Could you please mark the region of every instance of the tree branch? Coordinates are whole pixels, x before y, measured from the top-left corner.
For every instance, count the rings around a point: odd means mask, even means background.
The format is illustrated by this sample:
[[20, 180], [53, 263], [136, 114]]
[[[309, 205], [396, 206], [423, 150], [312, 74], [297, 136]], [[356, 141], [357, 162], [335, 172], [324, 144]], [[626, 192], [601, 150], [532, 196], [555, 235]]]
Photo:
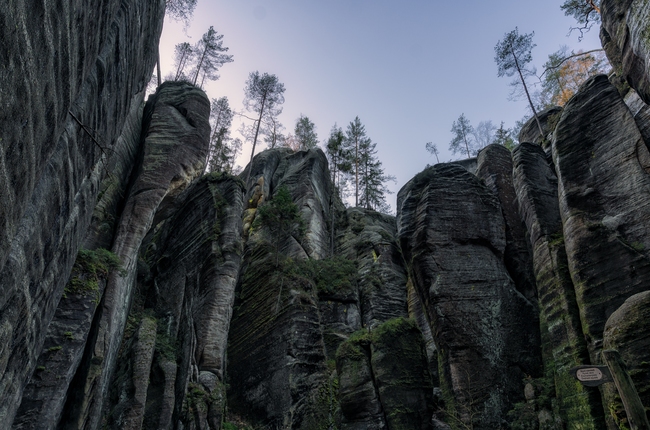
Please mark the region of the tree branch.
[[572, 58], [573, 58], [589, 54], [594, 52], [605, 51], [603, 50], [605, 49], [601, 48], [599, 49], [595, 49], [588, 51], [575, 54], [573, 54], [564, 58], [556, 64], [547, 68], [545, 68], [544, 72], [539, 76], [539, 80], [540, 78], [540, 81], [544, 74], [550, 70], [559, 68], [562, 64]]

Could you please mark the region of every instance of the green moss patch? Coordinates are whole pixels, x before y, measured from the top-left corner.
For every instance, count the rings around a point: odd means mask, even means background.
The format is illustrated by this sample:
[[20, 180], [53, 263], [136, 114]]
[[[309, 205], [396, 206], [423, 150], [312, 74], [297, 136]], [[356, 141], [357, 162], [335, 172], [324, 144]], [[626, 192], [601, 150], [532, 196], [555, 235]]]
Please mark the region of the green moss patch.
[[121, 262], [117, 255], [103, 248], [99, 248], [95, 250], [81, 249], [78, 254], [72, 270], [70, 278], [64, 290], [64, 294], [74, 294], [81, 295], [98, 294], [100, 278], [106, 278], [111, 270], [117, 269], [121, 269]]

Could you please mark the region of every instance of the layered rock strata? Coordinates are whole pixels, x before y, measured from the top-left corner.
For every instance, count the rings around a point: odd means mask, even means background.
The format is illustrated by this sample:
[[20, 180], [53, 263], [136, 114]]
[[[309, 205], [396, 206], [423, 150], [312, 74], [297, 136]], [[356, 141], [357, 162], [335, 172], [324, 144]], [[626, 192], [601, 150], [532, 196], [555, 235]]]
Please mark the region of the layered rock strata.
[[442, 164], [426, 169], [404, 186], [398, 196], [398, 235], [411, 278], [428, 315], [438, 352], [441, 384], [445, 398], [447, 417], [477, 428], [497, 428], [506, 419], [505, 414], [523, 395], [522, 379], [524, 374], [539, 375], [541, 371], [538, 328], [535, 323], [535, 307], [518, 292], [505, 267], [503, 259], [506, 244], [504, 220], [498, 198], [474, 176], [455, 164]]
[[46, 7], [45, 3], [17, 1], [7, 5], [0, 18], [0, 80], [3, 84], [0, 91], [0, 192], [0, 355], [0, 421], [11, 422], [17, 410], [23, 390], [36, 366], [36, 361], [74, 261], [90, 223], [101, 179], [105, 176], [105, 167], [112, 157], [116, 142], [138, 93], [144, 91], [156, 58], [156, 48], [162, 27], [164, 1], [124, 3], [114, 0], [103, 3], [100, 9], [66, 1], [55, 7]]

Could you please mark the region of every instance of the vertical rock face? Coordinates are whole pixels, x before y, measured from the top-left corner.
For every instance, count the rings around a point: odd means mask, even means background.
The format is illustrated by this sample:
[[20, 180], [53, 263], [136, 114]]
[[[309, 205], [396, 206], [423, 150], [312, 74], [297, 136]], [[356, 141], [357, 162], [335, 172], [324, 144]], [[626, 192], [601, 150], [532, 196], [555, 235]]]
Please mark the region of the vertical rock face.
[[475, 428], [499, 428], [512, 404], [523, 396], [522, 378], [527, 374], [540, 374], [540, 365], [538, 329], [529, 316], [534, 315], [535, 307], [518, 293], [504, 265], [503, 258], [506, 244], [504, 220], [498, 200], [476, 177], [454, 164], [442, 164], [426, 169], [409, 182], [398, 194], [398, 236], [415, 287], [429, 316], [435, 341], [439, 351], [441, 385], [446, 396], [447, 413]]
[[601, 32], [601, 42], [611, 63], [617, 70], [617, 74], [621, 75], [638, 93], [646, 103], [650, 103], [650, 42], [648, 26], [650, 15], [650, 3], [646, 0], [603, 0], [600, 6], [602, 23]]
[[[241, 215], [243, 208], [243, 187], [240, 181], [227, 175], [212, 174], [201, 178], [178, 197], [179, 211], [157, 228], [146, 249], [140, 253], [138, 290], [129, 316], [126, 337], [131, 344], [131, 350], [123, 350], [113, 386], [112, 400], [114, 404], [108, 418], [109, 428], [124, 429], [128, 422], [142, 422], [145, 428], [176, 428], [180, 420], [190, 428], [219, 429], [224, 407], [224, 383], [226, 344], [242, 253], [241, 228]], [[152, 318], [158, 327], [147, 339], [153, 339], [155, 353], [142, 364], [140, 327]], [[139, 365], [146, 378], [140, 381], [132, 376]]]
[[513, 183], [513, 169], [511, 153], [508, 149], [501, 145], [493, 144], [483, 149], [479, 154], [476, 176], [484, 181], [485, 185], [498, 197], [505, 223], [506, 243], [504, 254], [505, 265], [519, 292], [534, 304], [537, 300], [537, 295], [529, 246], [526, 240], [526, 228], [519, 214], [517, 196]]
[[209, 129], [209, 101], [202, 91], [188, 84], [172, 82], [164, 84], [145, 106], [143, 130], [143, 156], [136, 178], [132, 184], [116, 232], [112, 250], [122, 263], [122, 269], [113, 271], [109, 276], [100, 304], [97, 327], [90, 341], [92, 345], [92, 356], [85, 359], [90, 362], [83, 366], [77, 377], [85, 392], [83, 402], [76, 404], [68, 413], [72, 415], [71, 421], [80, 426], [87, 421], [92, 429], [101, 417], [102, 400], [106, 396], [112, 371], [126, 322], [127, 313], [130, 306], [137, 270], [138, 254], [143, 240], [152, 225], [157, 224], [154, 216], [164, 217], [165, 211], [179, 194], [203, 169], [208, 149]]
[[538, 117], [542, 127], [543, 134], [540, 134], [538, 125], [534, 117], [529, 119], [521, 128], [518, 138], [519, 142], [534, 143], [541, 145], [548, 155], [551, 152], [550, 143], [552, 139], [552, 134], [563, 108], [556, 106], [538, 112]]
[[587, 81], [565, 107], [557, 127], [553, 144], [553, 156], [558, 174], [560, 211], [569, 266], [581, 315], [582, 325], [592, 361], [597, 363], [602, 345], [602, 335], [606, 320], [628, 297], [647, 288], [647, 280], [650, 275], [650, 232], [647, 227], [650, 216], [650, 175], [650, 156], [632, 115], [615, 88], [601, 75]]
[[0, 18], [0, 80], [3, 84], [0, 93], [0, 252], [0, 397], [4, 400], [0, 406], [0, 421], [11, 422], [18, 407], [22, 391], [36, 365], [36, 361], [77, 252], [90, 221], [105, 163], [111, 158], [115, 143], [137, 94], [143, 91], [155, 61], [157, 44], [162, 27], [164, 1], [125, 3], [113, 0], [94, 7], [78, 2], [61, 2], [55, 7], [46, 7], [46, 3], [18, 1], [6, 6]]
[[572, 423], [595, 429], [603, 427], [601, 402], [596, 392], [586, 389], [571, 379], [568, 372], [572, 366], [590, 363], [580, 320], [579, 310], [568, 268], [558, 200], [556, 174], [544, 150], [538, 144], [522, 143], [513, 152], [513, 182], [517, 191], [520, 213], [525, 221], [532, 251], [534, 272], [536, 278], [542, 346], [546, 375], [555, 382], [555, 395], [558, 400], [560, 418], [566, 423]]

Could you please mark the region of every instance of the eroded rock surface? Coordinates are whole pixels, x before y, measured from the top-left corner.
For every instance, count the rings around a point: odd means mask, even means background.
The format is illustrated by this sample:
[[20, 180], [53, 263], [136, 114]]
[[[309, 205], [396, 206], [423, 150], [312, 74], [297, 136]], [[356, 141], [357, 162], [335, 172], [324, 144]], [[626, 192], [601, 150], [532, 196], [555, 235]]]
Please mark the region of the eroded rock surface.
[[398, 196], [398, 235], [411, 278], [431, 321], [431, 327], [439, 353], [441, 386], [446, 397], [447, 413], [466, 424], [485, 429], [498, 427], [513, 404], [523, 396], [522, 378], [524, 374], [538, 375], [541, 371], [538, 330], [534, 323], [535, 307], [519, 293], [507, 272], [503, 260], [506, 243], [504, 222], [498, 198], [474, 176], [455, 164], [441, 164], [424, 170], [403, 187]]
[[6, 5], [0, 20], [0, 80], [3, 84], [0, 90], [0, 229], [0, 372], [0, 421], [11, 422], [19, 405], [22, 391], [35, 368], [51, 320], [91, 218], [101, 180], [105, 174], [104, 165], [108, 162], [137, 94], [144, 90], [156, 58], [156, 48], [162, 27], [164, 2], [158, 1], [125, 3], [113, 0], [103, 3], [100, 9], [75, 2], [64, 2], [52, 8], [48, 4], [19, 1]]
[[650, 232], [647, 227], [650, 216], [650, 201], [647, 197], [650, 192], [650, 156], [632, 115], [618, 93], [603, 74], [587, 81], [565, 107], [556, 131], [553, 147], [553, 156], [558, 174], [559, 201], [569, 268], [574, 285], [583, 328], [592, 362], [598, 362], [602, 343], [602, 335], [606, 320], [628, 297], [647, 288], [646, 280], [650, 274]]
[[556, 396], [558, 400], [560, 419], [566, 423], [573, 423], [595, 429], [604, 427], [603, 410], [598, 394], [575, 383], [567, 372], [573, 366], [590, 363], [574, 290], [568, 267], [557, 192], [557, 177], [548, 156], [540, 145], [522, 142], [512, 153], [514, 163], [513, 182], [517, 192], [520, 213], [525, 222], [532, 251], [534, 272], [536, 278], [542, 346], [546, 375], [554, 381]]
[[602, 23], [600, 38], [608, 58], [615, 69], [638, 93], [646, 103], [650, 103], [650, 43], [648, 25], [650, 14], [650, 3], [646, 0], [603, 0], [600, 6]]

